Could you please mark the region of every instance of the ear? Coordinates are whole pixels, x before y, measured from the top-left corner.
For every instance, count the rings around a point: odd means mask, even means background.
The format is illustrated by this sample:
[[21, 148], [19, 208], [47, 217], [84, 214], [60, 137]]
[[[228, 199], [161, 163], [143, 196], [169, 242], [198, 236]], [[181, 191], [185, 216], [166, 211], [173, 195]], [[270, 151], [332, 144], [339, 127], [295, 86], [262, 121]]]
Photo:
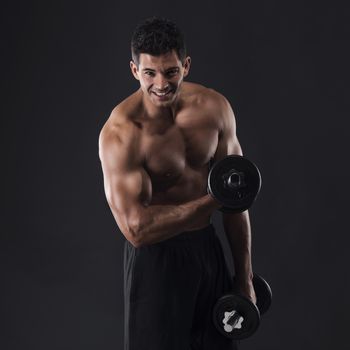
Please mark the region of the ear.
[[184, 77], [186, 77], [189, 73], [191, 63], [191, 59], [188, 55], [186, 58], [183, 67], [184, 65]]
[[139, 80], [138, 72], [138, 68], [136, 64], [131, 60], [130, 63], [130, 68], [132, 73], [135, 78], [135, 79]]

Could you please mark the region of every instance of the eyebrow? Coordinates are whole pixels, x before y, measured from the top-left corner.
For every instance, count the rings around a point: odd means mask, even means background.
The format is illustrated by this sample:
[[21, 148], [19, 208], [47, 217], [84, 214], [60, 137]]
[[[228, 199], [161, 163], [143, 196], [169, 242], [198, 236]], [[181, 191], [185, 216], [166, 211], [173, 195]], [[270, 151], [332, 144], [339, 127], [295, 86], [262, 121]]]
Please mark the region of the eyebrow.
[[[179, 69], [179, 67], [178, 66], [174, 66], [174, 67], [167, 68], [166, 71], [177, 69]], [[155, 70], [151, 68], [145, 68], [141, 71], [147, 71], [145, 70], [152, 71], [154, 72]]]

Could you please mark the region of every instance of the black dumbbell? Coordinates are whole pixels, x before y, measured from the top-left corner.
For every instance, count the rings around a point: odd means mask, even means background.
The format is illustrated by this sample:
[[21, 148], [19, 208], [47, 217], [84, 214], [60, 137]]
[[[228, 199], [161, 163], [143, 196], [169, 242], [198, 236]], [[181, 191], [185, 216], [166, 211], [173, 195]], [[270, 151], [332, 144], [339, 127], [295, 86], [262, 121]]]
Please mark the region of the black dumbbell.
[[269, 284], [260, 276], [254, 273], [253, 284], [257, 299], [257, 303], [256, 305], [246, 298], [240, 295], [234, 294], [227, 294], [220, 298], [215, 305], [213, 311], [213, 319], [216, 329], [224, 336], [230, 339], [239, 340], [249, 337], [256, 331], [260, 323], [260, 316], [268, 310], [272, 301], [272, 292]]
[[218, 201], [223, 204], [222, 211], [241, 212], [248, 209], [254, 202], [261, 188], [261, 176], [259, 170], [256, 165], [243, 156], [235, 155], [229, 155], [215, 163], [211, 168], [208, 177], [208, 192]]

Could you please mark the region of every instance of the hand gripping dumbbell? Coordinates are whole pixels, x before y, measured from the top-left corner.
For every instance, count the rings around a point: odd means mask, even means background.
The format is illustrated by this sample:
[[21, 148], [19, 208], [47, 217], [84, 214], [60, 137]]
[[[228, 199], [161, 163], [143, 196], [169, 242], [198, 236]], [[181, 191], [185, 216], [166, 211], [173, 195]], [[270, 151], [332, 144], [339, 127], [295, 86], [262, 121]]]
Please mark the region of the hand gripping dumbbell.
[[268, 310], [272, 301], [272, 292], [269, 284], [260, 276], [254, 273], [253, 284], [257, 299], [257, 303], [256, 305], [246, 298], [237, 294], [227, 294], [220, 298], [215, 305], [213, 311], [213, 319], [216, 329], [224, 336], [233, 340], [240, 340], [251, 336], [257, 329], [260, 323], [260, 316]]
[[257, 197], [261, 187], [261, 176], [259, 170], [256, 165], [243, 156], [235, 155], [229, 155], [213, 164], [210, 170], [208, 177], [208, 192], [218, 201], [224, 205], [220, 210], [224, 212], [228, 211], [233, 212], [241, 212], [247, 210], [253, 203]]

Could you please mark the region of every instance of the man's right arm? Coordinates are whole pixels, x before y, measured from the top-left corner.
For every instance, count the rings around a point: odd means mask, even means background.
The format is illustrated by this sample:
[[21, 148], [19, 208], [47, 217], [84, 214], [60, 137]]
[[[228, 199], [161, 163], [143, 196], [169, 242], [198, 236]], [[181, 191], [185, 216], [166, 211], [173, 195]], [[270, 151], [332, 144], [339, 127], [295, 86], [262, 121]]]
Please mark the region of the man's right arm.
[[128, 241], [136, 247], [159, 242], [172, 237], [191, 228], [193, 223], [210, 214], [221, 206], [209, 194], [195, 200], [179, 205], [149, 205], [152, 197], [152, 186], [150, 178], [142, 166], [135, 144], [136, 140], [133, 136], [135, 132], [133, 125], [123, 125], [102, 131], [99, 138], [99, 152], [104, 178], [104, 186], [106, 197], [114, 217], [120, 229]]

